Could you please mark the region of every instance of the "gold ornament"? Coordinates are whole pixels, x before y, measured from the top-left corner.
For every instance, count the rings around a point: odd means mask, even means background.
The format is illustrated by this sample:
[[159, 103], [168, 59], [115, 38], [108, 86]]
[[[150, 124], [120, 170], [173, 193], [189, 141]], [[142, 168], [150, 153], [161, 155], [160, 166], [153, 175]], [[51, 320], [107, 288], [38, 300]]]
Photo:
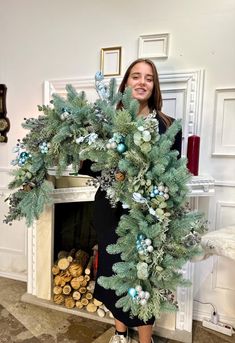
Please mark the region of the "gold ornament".
[[25, 184], [24, 186], [23, 184], [23, 190], [26, 192], [30, 192], [32, 189], [30, 185], [29, 184]]
[[2, 118], [0, 120], [0, 131], [5, 131], [8, 127], [8, 123], [6, 119]]
[[115, 173], [115, 180], [118, 181], [123, 181], [125, 178], [125, 174], [119, 171]]

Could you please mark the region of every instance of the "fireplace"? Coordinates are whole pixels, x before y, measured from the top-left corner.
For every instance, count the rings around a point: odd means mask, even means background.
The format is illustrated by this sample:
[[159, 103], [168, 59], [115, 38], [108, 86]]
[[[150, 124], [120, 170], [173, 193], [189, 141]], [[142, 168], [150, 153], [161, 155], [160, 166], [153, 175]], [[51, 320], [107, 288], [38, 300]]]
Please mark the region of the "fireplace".
[[[113, 319], [109, 317], [100, 318], [95, 314], [86, 312], [85, 310], [71, 309], [67, 309], [63, 306], [54, 304], [52, 300], [52, 277], [51, 268], [55, 260], [56, 250], [60, 249], [60, 245], [55, 245], [58, 248], [54, 249], [55, 238], [55, 222], [61, 219], [55, 219], [55, 211], [60, 211], [60, 204], [65, 204], [65, 212], [67, 204], [71, 204], [77, 208], [83, 203], [90, 204], [87, 211], [92, 211], [92, 203], [97, 189], [93, 186], [87, 186], [88, 177], [83, 175], [75, 176], [69, 176], [69, 173], [65, 173], [61, 178], [56, 179], [51, 170], [51, 180], [55, 186], [53, 193], [53, 204], [46, 207], [44, 211], [40, 217], [28, 231], [28, 270], [27, 293], [23, 295], [22, 300], [28, 302], [55, 309], [72, 313], [81, 316], [104, 321], [109, 323], [113, 323]], [[193, 287], [187, 288], [178, 288], [176, 296], [179, 306], [179, 311], [175, 314], [163, 315], [154, 328], [154, 330], [161, 336], [183, 341], [188, 343], [192, 341], [192, 324], [193, 302]], [[198, 204], [198, 200], [201, 196], [209, 198], [214, 195], [214, 181], [209, 177], [194, 176], [189, 186], [189, 198], [191, 203], [191, 207], [197, 208]], [[193, 263], [188, 262], [182, 270], [184, 277], [192, 281], [193, 277], [194, 267]], [[95, 241], [95, 237], [93, 237], [90, 244], [92, 245]]]

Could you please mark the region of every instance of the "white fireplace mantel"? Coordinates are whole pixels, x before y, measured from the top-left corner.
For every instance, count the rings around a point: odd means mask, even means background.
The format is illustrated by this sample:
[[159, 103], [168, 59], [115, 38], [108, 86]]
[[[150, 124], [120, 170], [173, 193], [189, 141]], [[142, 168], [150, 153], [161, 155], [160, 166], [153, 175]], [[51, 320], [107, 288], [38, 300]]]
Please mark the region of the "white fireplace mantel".
[[[28, 269], [27, 292], [23, 297], [22, 300], [35, 303], [43, 306], [52, 307], [53, 303], [51, 299], [52, 289], [52, 279], [51, 268], [53, 264], [54, 222], [54, 204], [58, 203], [73, 202], [93, 201], [97, 188], [90, 186], [86, 186], [84, 182], [84, 176], [80, 176], [81, 180], [81, 186], [75, 187], [58, 188], [53, 190], [53, 204], [46, 207], [39, 220], [35, 222], [33, 226], [28, 229]], [[185, 342], [190, 343], [192, 339], [193, 292], [193, 287], [184, 288], [180, 287], [177, 290], [177, 301], [179, 306], [179, 310], [176, 315], [174, 321], [174, 327], [169, 334], [169, 330], [162, 329], [156, 326], [156, 331], [166, 337], [172, 337], [177, 338]], [[211, 177], [205, 176], [194, 176], [188, 185], [189, 189], [189, 199], [196, 210], [198, 198], [202, 196], [210, 197], [214, 195], [214, 181]], [[69, 310], [60, 305], [54, 305], [54, 307], [61, 310], [69, 311], [78, 315], [108, 322], [113, 322], [112, 318], [101, 318], [94, 315], [88, 314], [83, 310]], [[193, 282], [194, 267], [193, 263], [188, 262], [182, 269], [185, 278]], [[182, 331], [186, 334], [182, 336]]]

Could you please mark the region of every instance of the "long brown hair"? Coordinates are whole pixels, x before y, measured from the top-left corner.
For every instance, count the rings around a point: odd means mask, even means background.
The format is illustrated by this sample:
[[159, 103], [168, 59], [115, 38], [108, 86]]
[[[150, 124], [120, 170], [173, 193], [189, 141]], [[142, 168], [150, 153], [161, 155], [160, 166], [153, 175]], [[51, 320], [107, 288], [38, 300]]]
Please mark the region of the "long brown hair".
[[[161, 113], [162, 105], [162, 98], [158, 74], [155, 64], [150, 60], [149, 59], [139, 58], [131, 63], [129, 67], [127, 69], [125, 73], [121, 83], [119, 87], [119, 92], [123, 93], [126, 87], [127, 81], [133, 67], [138, 63], [143, 62], [148, 64], [151, 66], [153, 74], [153, 90], [151, 96], [148, 101], [148, 106], [150, 110], [151, 111], [156, 110], [156, 111], [163, 121], [167, 128], [168, 127], [170, 126], [172, 122], [171, 118], [166, 115], [162, 112]], [[118, 108], [122, 108], [123, 106], [121, 102], [120, 102], [117, 107]]]

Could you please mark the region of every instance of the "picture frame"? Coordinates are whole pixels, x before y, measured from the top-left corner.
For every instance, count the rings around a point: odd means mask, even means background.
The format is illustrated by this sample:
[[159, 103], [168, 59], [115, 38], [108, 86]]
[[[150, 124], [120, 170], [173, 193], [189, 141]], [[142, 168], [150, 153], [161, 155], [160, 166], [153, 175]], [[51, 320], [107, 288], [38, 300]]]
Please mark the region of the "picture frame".
[[118, 47], [113, 47], [101, 48], [100, 57], [100, 70], [104, 76], [116, 76], [121, 75], [122, 49], [119, 45]]
[[168, 58], [169, 44], [169, 33], [161, 33], [163, 34], [158, 34], [140, 35], [139, 38], [139, 49], [138, 54], [139, 58]]

